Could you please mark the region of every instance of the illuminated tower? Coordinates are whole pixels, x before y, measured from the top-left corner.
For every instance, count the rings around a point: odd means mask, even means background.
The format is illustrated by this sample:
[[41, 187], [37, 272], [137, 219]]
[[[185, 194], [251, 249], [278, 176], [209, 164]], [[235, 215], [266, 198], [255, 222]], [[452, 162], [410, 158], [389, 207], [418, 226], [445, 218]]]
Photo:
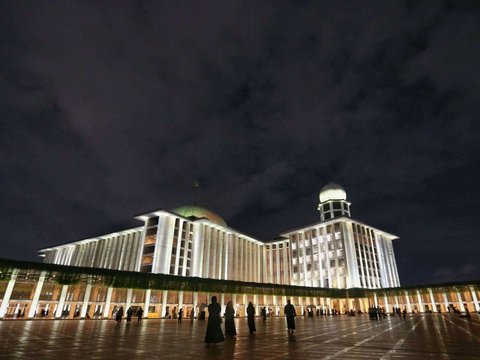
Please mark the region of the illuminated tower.
[[351, 217], [350, 212], [350, 205], [352, 204], [345, 200], [347, 199], [345, 190], [339, 185], [331, 182], [322, 188], [320, 192], [319, 197], [320, 202], [318, 206], [318, 210], [320, 211], [320, 217], [321, 221], [325, 221], [336, 218], [344, 216]]

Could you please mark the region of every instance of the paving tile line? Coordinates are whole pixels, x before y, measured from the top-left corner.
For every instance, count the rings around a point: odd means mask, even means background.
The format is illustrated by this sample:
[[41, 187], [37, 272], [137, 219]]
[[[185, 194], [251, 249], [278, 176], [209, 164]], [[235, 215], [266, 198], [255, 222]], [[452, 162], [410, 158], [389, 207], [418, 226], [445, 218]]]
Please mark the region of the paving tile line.
[[[383, 355], [380, 359], [383, 360], [390, 359], [393, 354], [397, 353], [397, 352], [403, 344], [407, 338], [416, 328], [422, 321], [423, 323], [425, 319], [423, 316], [421, 319], [417, 321], [407, 333], [399, 340], [394, 344], [393, 348]], [[449, 359], [448, 355], [447, 355], [446, 359]], [[444, 355], [446, 354], [441, 354]]]
[[[359, 331], [350, 332], [346, 334], [339, 337], [338, 337], [321, 342], [321, 344], [327, 344], [331, 342], [337, 341], [343, 338], [350, 337], [348, 336], [359, 334], [364, 331], [367, 331], [372, 329], [372, 326], [367, 326], [372, 324], [370, 323], [366, 323], [368, 324], [364, 324], [361, 326], [357, 326], [357, 328], [361, 328], [366, 327], [366, 328]], [[386, 324], [378, 324], [383, 327], [384, 326], [391, 326], [392, 324], [393, 323], [389, 322]], [[397, 324], [396, 326], [400, 325], [404, 322]]]
[[[342, 332], [342, 333], [346, 331], [351, 329], [351, 327], [343, 327], [343, 328], [333, 331], [325, 332], [318, 334], [313, 335], [308, 337], [303, 337], [302, 341], [313, 338], [317, 338], [319, 336], [327, 336], [335, 333]], [[353, 329], [357, 329], [366, 328], [365, 330], [367, 330], [371, 328], [371, 324], [367, 323], [363, 323], [365, 324], [360, 324], [355, 326]], [[338, 337], [320, 342], [323, 344], [331, 342], [339, 339], [345, 336], [340, 336], [342, 337]], [[349, 334], [354, 334], [358, 333], [358, 331], [356, 332], [351, 333]], [[333, 328], [333, 326], [329, 326], [329, 328]]]
[[480, 337], [477, 336], [473, 334], [472, 333], [461, 326], [457, 324], [451, 320], [445, 317], [444, 318], [445, 320], [453, 325], [474, 339], [478, 342], [480, 342]]
[[[388, 331], [390, 331], [395, 328], [399, 326], [405, 324], [402, 322], [398, 324], [390, 327], [382, 331], [363, 340], [359, 342], [352, 346], [350, 346], [339, 351], [331, 355], [322, 358], [320, 359], [325, 360], [332, 359], [353, 349], [364, 344], [365, 343], [379, 336]], [[347, 336], [349, 335], [345, 335], [343, 337]]]

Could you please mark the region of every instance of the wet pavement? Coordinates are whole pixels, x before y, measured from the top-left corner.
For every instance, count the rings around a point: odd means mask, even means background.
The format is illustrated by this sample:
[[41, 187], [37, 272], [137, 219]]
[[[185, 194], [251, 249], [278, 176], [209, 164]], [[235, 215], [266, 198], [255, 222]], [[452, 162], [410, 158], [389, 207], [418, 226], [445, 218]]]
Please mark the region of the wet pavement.
[[0, 359], [145, 359], [285, 359], [384, 359], [397, 358], [420, 359], [480, 359], [480, 317], [475, 314], [469, 319], [448, 314], [411, 315], [404, 320], [397, 317], [390, 317], [380, 320], [371, 320], [365, 315], [356, 317], [340, 316], [306, 318], [296, 317], [297, 329], [294, 335], [288, 335], [284, 318], [268, 318], [265, 324], [256, 318], [257, 332], [253, 335], [249, 335], [245, 317], [236, 320], [238, 336], [234, 339], [228, 339], [223, 343], [207, 346], [203, 342], [207, 321], [190, 322], [188, 318], [180, 324], [175, 320], [162, 320], [152, 319], [126, 324], [125, 319], [119, 326], [112, 320], [20, 320], [0, 321]]

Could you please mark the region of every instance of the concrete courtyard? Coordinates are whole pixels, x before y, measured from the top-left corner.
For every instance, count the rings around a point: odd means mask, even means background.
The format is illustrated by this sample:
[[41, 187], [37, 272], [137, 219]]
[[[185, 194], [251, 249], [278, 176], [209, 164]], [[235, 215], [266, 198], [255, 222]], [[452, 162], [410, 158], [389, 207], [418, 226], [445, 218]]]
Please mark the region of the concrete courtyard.
[[175, 320], [144, 320], [138, 324], [134, 321], [127, 325], [124, 319], [119, 326], [112, 320], [12, 320], [0, 321], [0, 359], [9, 359], [189, 359], [352, 359], [384, 359], [397, 358], [420, 359], [480, 359], [480, 317], [474, 313], [470, 319], [461, 318], [456, 315], [442, 315], [431, 314], [407, 316], [405, 320], [398, 317], [390, 317], [380, 320], [370, 320], [367, 315], [353, 317], [337, 316], [306, 318], [296, 317], [297, 329], [294, 335], [288, 335], [284, 318], [268, 318], [266, 323], [256, 318], [257, 331], [255, 335], [249, 335], [245, 318], [236, 319], [237, 339], [228, 339], [223, 343], [207, 346], [203, 342], [207, 321], [190, 322], [188, 318], [180, 324]]

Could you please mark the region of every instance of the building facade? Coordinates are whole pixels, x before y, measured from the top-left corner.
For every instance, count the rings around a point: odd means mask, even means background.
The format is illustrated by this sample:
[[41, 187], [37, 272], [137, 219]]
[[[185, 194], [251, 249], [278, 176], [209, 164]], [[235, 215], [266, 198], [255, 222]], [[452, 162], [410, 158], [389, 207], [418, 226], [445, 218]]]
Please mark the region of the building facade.
[[151, 273], [215, 279], [339, 289], [354, 288], [383, 288], [400, 286], [392, 242], [397, 237], [351, 218], [350, 207], [345, 190], [337, 184], [328, 184], [320, 192], [318, 209], [320, 213], [320, 222], [282, 233], [278, 239], [265, 242], [230, 228], [220, 216], [206, 209], [195, 206], [187, 206], [170, 211], [158, 210], [139, 215], [135, 218], [143, 222], [143, 226], [41, 250], [45, 263]]

